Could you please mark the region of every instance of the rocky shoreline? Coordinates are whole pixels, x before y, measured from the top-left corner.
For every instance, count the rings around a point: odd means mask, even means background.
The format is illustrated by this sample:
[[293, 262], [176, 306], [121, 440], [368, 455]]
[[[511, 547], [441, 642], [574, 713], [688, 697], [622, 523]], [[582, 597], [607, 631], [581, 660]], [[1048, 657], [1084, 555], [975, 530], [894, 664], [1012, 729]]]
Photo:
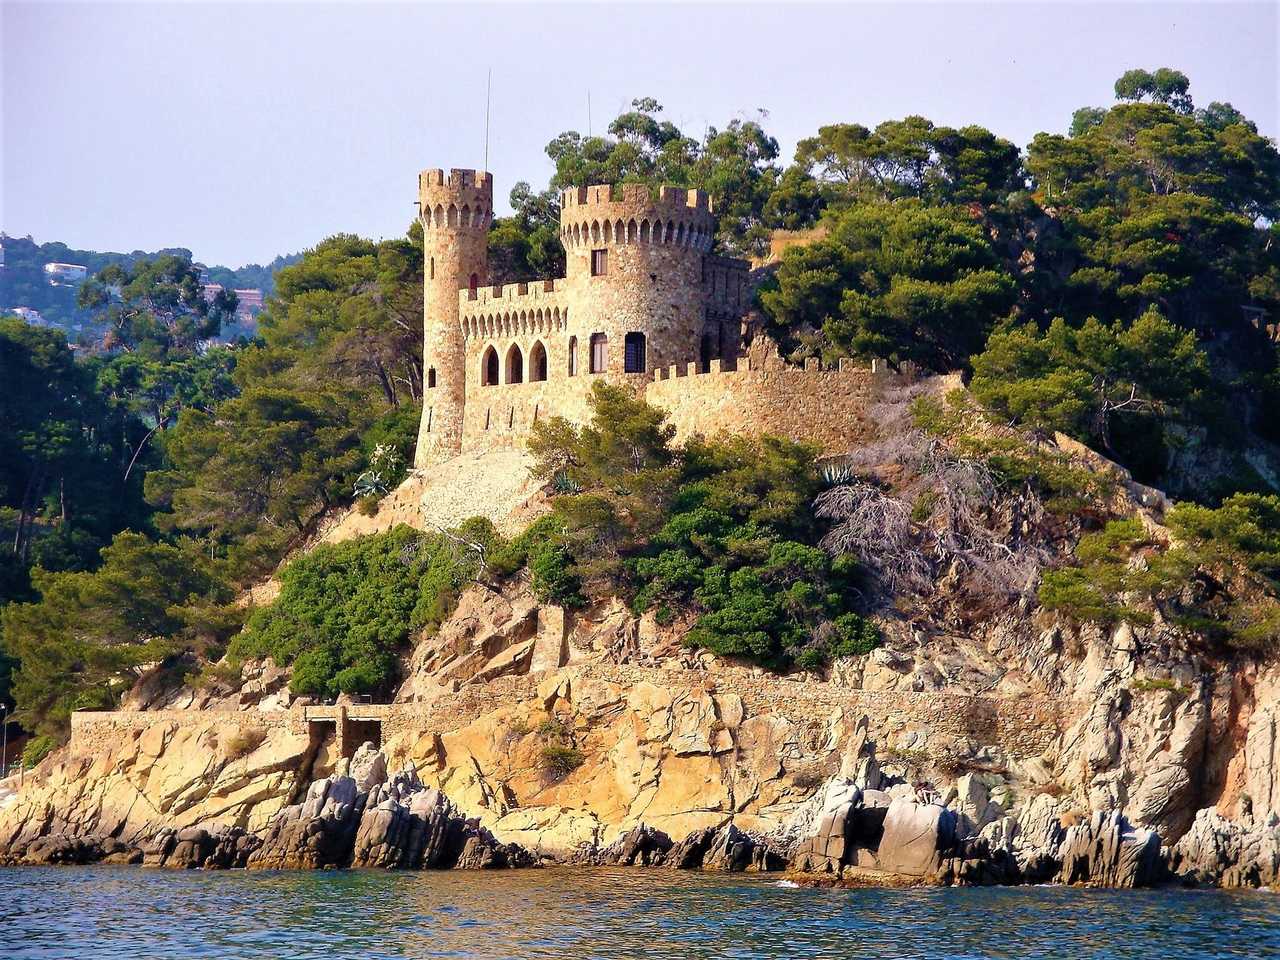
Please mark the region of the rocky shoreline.
[[1163, 845], [1157, 831], [1135, 827], [1118, 811], [1097, 811], [1072, 823], [1048, 793], [1035, 798], [1015, 816], [1005, 814], [974, 776], [961, 777], [946, 797], [932, 797], [884, 777], [871, 755], [856, 779], [833, 777], [775, 834], [742, 830], [732, 820], [676, 839], [642, 822], [605, 847], [582, 849], [565, 858], [535, 853], [516, 843], [503, 843], [438, 789], [423, 784], [412, 766], [389, 775], [384, 754], [366, 744], [342, 771], [311, 783], [302, 802], [281, 808], [261, 831], [217, 825], [159, 829], [149, 841], [135, 846], [108, 836], [53, 834], [16, 840], [0, 857], [4, 865], [136, 864], [177, 869], [320, 869], [343, 868], [488, 870], [565, 865], [772, 873], [806, 886], [1010, 885], [1051, 883], [1116, 888], [1171, 886], [1269, 888], [1280, 882], [1280, 819], [1230, 822], [1209, 808], [1199, 812], [1191, 829], [1173, 846]]

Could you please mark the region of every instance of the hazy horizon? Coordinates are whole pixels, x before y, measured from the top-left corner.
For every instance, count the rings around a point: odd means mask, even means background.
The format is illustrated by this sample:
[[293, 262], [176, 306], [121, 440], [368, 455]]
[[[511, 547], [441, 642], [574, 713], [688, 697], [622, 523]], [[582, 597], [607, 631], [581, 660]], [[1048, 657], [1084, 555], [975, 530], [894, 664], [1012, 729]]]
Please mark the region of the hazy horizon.
[[935, 4], [623, 6], [586, 5], [433, 6], [401, 5], [5, 3], [0, 18], [3, 59], [3, 160], [0, 229], [97, 251], [188, 247], [199, 261], [235, 266], [301, 250], [337, 231], [377, 238], [400, 235], [413, 217], [417, 173], [421, 168], [482, 166], [486, 70], [494, 70], [489, 160], [501, 206], [517, 180], [543, 189], [553, 170], [544, 145], [564, 130], [586, 132], [588, 91], [596, 134], [635, 97], [653, 96], [666, 107], [666, 116], [692, 135], [765, 108], [764, 128], [780, 141], [782, 163], [791, 161], [796, 142], [829, 122], [868, 124], [918, 113], [942, 125], [980, 124], [1024, 147], [1037, 130], [1064, 131], [1079, 106], [1110, 104], [1114, 79], [1127, 68], [1173, 66], [1189, 75], [1196, 104], [1229, 100], [1270, 136], [1277, 136], [1277, 5], [1270, 3], [1130, 4]]

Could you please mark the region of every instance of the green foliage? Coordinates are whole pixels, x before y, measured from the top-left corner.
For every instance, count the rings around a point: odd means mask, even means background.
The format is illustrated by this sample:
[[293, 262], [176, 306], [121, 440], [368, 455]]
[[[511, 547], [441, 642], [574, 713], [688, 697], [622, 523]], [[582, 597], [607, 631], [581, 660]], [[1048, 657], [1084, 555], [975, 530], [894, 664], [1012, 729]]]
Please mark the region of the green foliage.
[[324, 545], [288, 564], [281, 576], [281, 593], [274, 603], [253, 613], [244, 631], [233, 640], [228, 653], [235, 659], [269, 656], [282, 666], [292, 666], [291, 689], [296, 693], [330, 698], [340, 693], [386, 693], [396, 678], [396, 658], [415, 629], [433, 629], [451, 612], [459, 591], [479, 572], [480, 554], [452, 536], [423, 534], [401, 525], [390, 531], [337, 544]]
[[58, 741], [52, 737], [45, 735], [38, 735], [30, 738], [24, 747], [21, 759], [22, 767], [26, 769], [32, 769], [48, 756], [58, 745]]
[[584, 137], [573, 131], [563, 133], [550, 142], [545, 150], [557, 168], [551, 182], [552, 190], [597, 184], [644, 183], [651, 185], [671, 184], [704, 190], [713, 198], [718, 216], [718, 242], [731, 253], [762, 252], [767, 246], [765, 211], [779, 173], [774, 163], [778, 155], [778, 144], [756, 120], [733, 119], [722, 128], [708, 127], [700, 141], [683, 133], [673, 123], [660, 119], [663, 107], [650, 97], [634, 100], [631, 109], [611, 121], [607, 136]]
[[585, 761], [585, 755], [579, 750], [573, 747], [560, 744], [547, 744], [542, 747], [539, 755], [542, 769], [557, 778], [562, 778], [568, 775], [581, 766]]
[[107, 349], [136, 352], [150, 359], [162, 359], [173, 354], [184, 356], [193, 354], [200, 341], [216, 337], [223, 323], [234, 316], [236, 305], [235, 293], [225, 289], [209, 300], [204, 297], [198, 269], [191, 262], [189, 256], [163, 255], [151, 260], [140, 260], [130, 266], [110, 264], [80, 286], [77, 296], [78, 306], [96, 311], [98, 321], [107, 328], [102, 345]]
[[762, 291], [760, 299], [778, 333], [791, 343], [806, 330], [820, 332], [822, 351], [828, 360], [841, 356], [880, 357], [896, 362], [911, 361], [941, 372], [966, 365], [970, 355], [980, 350], [990, 328], [1013, 307], [1015, 282], [1005, 274], [982, 227], [957, 208], [929, 207], [915, 200], [858, 204], [828, 218], [830, 234], [819, 242], [786, 250], [773, 288]]
[[239, 612], [229, 606], [233, 593], [197, 546], [185, 541], [174, 545], [154, 543], [138, 533], [121, 533], [102, 552], [102, 565], [93, 572], [50, 573], [37, 568], [32, 576], [40, 599], [30, 603], [13, 603], [4, 608], [1, 620], [4, 650], [20, 662], [12, 682], [19, 718], [27, 729], [59, 737], [65, 735], [71, 710], [112, 707], [144, 666], [186, 651], [201, 652], [221, 645], [239, 627]]
[[990, 337], [985, 350], [973, 359], [972, 392], [989, 410], [1011, 423], [1043, 430], [1057, 430], [1089, 440], [1114, 455], [1113, 422], [1119, 417], [1138, 418], [1144, 430], [1158, 432], [1173, 419], [1195, 411], [1210, 380], [1207, 360], [1190, 332], [1176, 328], [1152, 308], [1127, 327], [1119, 321], [1107, 326], [1090, 317], [1078, 329], [1057, 318], [1043, 334], [1030, 324], [998, 331]]
[[621, 390], [596, 383], [591, 399], [593, 419], [581, 428], [557, 419], [536, 426], [530, 445], [540, 478], [569, 477], [576, 492], [555, 497], [552, 512], [490, 558], [490, 570], [507, 574], [528, 564], [535, 589], [543, 598], [572, 607], [614, 592], [628, 597], [636, 611], [652, 610], [667, 623], [678, 609], [692, 611], [696, 618], [687, 642], [724, 654], [739, 655], [781, 670], [796, 665], [816, 669], [835, 657], [867, 652], [880, 642], [876, 628], [852, 610], [854, 568], [847, 558], [835, 560], [814, 545], [821, 536], [810, 505], [823, 485], [815, 463], [816, 448], [777, 439], [694, 441], [677, 450], [664, 415]]
[[1146, 600], [1163, 611], [1168, 619], [1234, 647], [1270, 652], [1280, 640], [1280, 603], [1277, 599], [1277, 575], [1280, 571], [1280, 497], [1237, 493], [1215, 510], [1187, 502], [1174, 505], [1165, 518], [1173, 534], [1173, 545], [1161, 550], [1137, 520], [1112, 521], [1100, 532], [1082, 538], [1076, 550], [1077, 565], [1046, 573], [1039, 593], [1042, 605], [1077, 620], [1110, 623], [1122, 620], [1148, 622], [1151, 616], [1134, 605]]

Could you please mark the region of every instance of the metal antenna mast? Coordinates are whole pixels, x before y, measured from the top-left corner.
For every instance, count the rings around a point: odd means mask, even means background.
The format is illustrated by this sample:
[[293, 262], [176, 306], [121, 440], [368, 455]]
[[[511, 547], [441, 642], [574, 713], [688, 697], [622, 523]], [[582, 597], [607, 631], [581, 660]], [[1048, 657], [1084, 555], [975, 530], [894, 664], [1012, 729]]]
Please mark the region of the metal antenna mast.
[[485, 137], [484, 144], [484, 161], [483, 170], [488, 171], [489, 138], [490, 118], [491, 84], [492, 67], [488, 68], [486, 91]]

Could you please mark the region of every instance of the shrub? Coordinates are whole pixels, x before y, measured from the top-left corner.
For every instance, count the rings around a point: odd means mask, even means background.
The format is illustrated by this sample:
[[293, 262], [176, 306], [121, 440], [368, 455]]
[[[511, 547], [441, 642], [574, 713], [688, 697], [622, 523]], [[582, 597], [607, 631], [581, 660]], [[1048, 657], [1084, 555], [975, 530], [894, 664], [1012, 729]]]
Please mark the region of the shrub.
[[23, 768], [30, 769], [36, 766], [52, 752], [58, 745], [57, 740], [50, 736], [44, 735], [38, 735], [29, 739], [24, 748], [21, 760]]
[[242, 758], [252, 753], [266, 740], [267, 734], [264, 728], [257, 727], [247, 727], [239, 730], [227, 741], [226, 752], [229, 759], [234, 761]]
[[361, 515], [367, 517], [373, 517], [378, 511], [378, 505], [381, 497], [375, 495], [367, 495], [359, 498], [356, 503], [357, 512]]
[[455, 535], [422, 533], [400, 525], [387, 532], [322, 547], [293, 561], [283, 572], [281, 593], [273, 604], [252, 614], [246, 630], [233, 640], [228, 653], [235, 659], [270, 656], [280, 665], [293, 667], [290, 687], [293, 693], [329, 697], [342, 693], [378, 693], [388, 690], [395, 678], [396, 658], [415, 628], [434, 629], [450, 612], [462, 587], [476, 576], [480, 562], [478, 547]]
[[570, 774], [584, 763], [585, 759], [583, 753], [576, 748], [559, 744], [547, 744], [540, 750], [540, 760], [542, 769], [558, 778], [562, 778]]

